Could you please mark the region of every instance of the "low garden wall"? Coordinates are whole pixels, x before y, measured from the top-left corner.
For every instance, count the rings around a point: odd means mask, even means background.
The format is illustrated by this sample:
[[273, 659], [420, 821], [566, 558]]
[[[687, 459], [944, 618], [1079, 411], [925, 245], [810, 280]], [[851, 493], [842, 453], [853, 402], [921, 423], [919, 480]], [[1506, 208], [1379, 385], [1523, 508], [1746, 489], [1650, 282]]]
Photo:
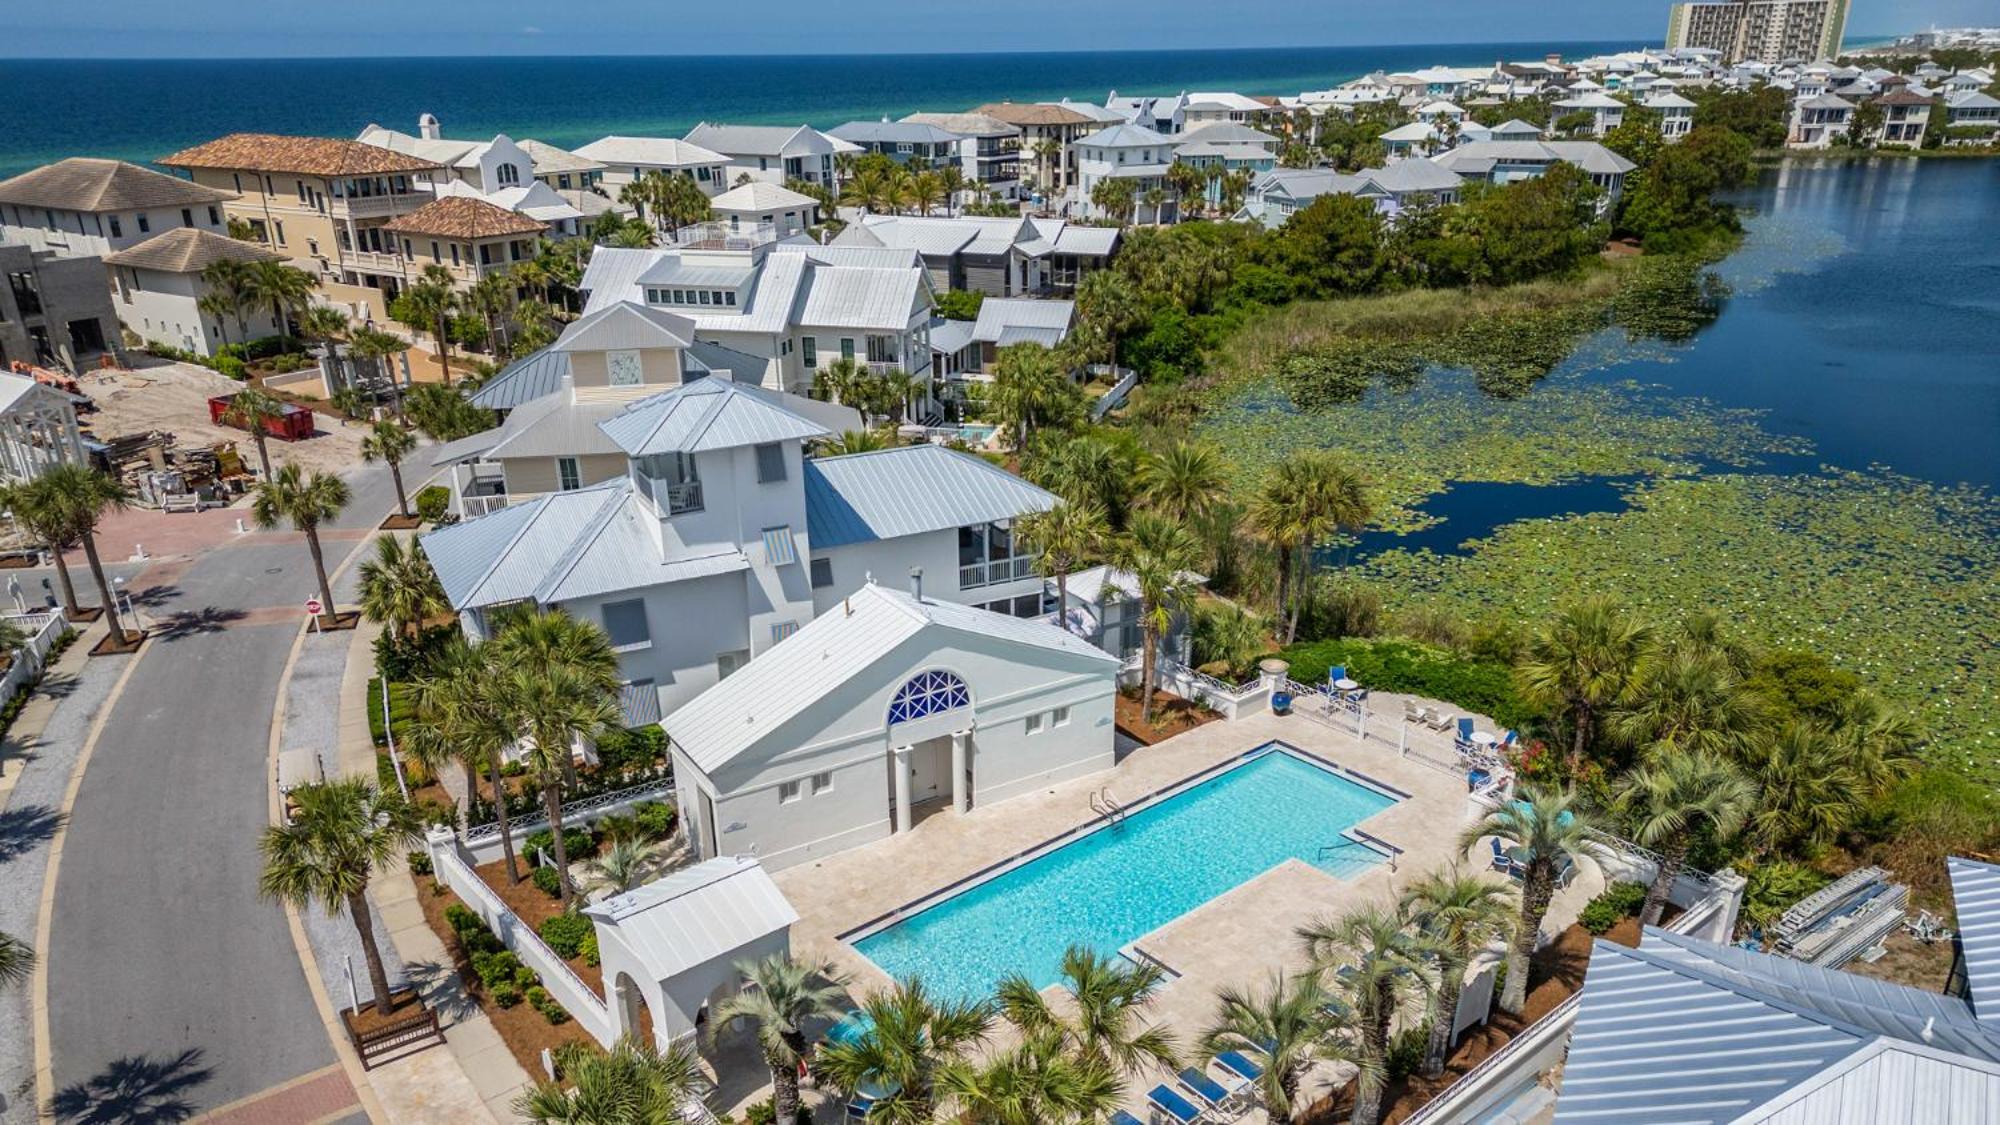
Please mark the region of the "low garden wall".
[[[569, 802], [563, 806], [564, 825], [573, 828], [590, 824], [609, 816], [629, 813], [642, 804], [674, 800], [674, 782], [670, 776], [662, 776], [630, 787]], [[462, 846], [469, 863], [475, 866], [503, 859], [503, 849], [497, 821], [467, 828]], [[517, 846], [526, 836], [549, 827], [546, 815], [532, 814], [511, 818], [507, 827]]]

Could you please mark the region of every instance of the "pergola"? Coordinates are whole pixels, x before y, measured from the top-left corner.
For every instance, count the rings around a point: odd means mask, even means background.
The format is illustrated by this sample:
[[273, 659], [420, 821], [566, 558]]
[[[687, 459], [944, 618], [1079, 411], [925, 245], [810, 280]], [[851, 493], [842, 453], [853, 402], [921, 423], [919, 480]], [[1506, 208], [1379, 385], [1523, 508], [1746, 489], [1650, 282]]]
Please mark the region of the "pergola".
[[85, 457], [72, 399], [62, 391], [17, 374], [0, 371], [0, 477], [10, 481], [30, 480], [51, 466], [63, 463], [84, 463]]

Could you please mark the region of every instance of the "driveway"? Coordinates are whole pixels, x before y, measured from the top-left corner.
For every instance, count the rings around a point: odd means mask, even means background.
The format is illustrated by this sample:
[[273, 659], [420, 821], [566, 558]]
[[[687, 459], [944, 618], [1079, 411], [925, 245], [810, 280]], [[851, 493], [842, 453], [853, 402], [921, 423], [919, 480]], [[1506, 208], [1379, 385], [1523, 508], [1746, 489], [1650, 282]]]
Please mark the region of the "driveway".
[[[365, 1120], [327, 1038], [281, 909], [258, 896], [258, 833], [268, 823], [270, 727], [278, 683], [314, 582], [308, 550], [295, 534], [253, 534], [131, 581], [133, 597], [159, 627], [105, 721], [66, 827], [48, 948], [50, 1027], [58, 1118], [77, 1120], [173, 1120], [227, 1106], [231, 1120], [301, 1120], [345, 1116]], [[347, 517], [322, 541], [331, 571], [395, 503], [385, 469], [351, 473], [355, 496]]]

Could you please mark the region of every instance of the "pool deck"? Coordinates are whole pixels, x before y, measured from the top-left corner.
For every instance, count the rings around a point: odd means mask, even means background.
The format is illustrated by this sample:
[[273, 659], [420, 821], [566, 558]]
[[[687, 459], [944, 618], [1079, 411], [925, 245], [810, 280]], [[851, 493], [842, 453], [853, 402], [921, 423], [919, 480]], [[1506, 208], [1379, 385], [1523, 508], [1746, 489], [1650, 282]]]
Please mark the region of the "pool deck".
[[[1419, 874], [1463, 861], [1468, 869], [1484, 870], [1484, 857], [1466, 861], [1455, 845], [1469, 808], [1462, 779], [1399, 754], [1373, 730], [1366, 741], [1302, 715], [1279, 717], [1268, 714], [1210, 723], [1127, 755], [1115, 768], [960, 815], [947, 812], [929, 817], [909, 832], [776, 873], [774, 879], [801, 916], [791, 935], [795, 955], [830, 960], [860, 996], [890, 985], [889, 977], [838, 936], [1049, 839], [1096, 820], [1088, 799], [1103, 786], [1127, 803], [1277, 740], [1412, 795], [1356, 826], [1404, 852], [1352, 879], [1339, 879], [1298, 860], [1289, 860], [1140, 938], [1138, 946], [1181, 975], [1159, 991], [1151, 1012], [1189, 1046], [1212, 1016], [1218, 986], [1259, 986], [1274, 969], [1295, 969], [1305, 964], [1295, 933], [1300, 926], [1371, 901], [1389, 901]], [[1554, 902], [1543, 932], [1561, 932], [1602, 885], [1595, 872], [1586, 871]], [[1132, 1078], [1133, 1111], [1144, 1118], [1143, 1094], [1161, 1077]], [[1330, 1069], [1310, 1083], [1318, 1090], [1347, 1077]], [[1400, 699], [1377, 695], [1376, 705], [1400, 707]], [[1263, 1120], [1259, 1110], [1242, 1120]]]

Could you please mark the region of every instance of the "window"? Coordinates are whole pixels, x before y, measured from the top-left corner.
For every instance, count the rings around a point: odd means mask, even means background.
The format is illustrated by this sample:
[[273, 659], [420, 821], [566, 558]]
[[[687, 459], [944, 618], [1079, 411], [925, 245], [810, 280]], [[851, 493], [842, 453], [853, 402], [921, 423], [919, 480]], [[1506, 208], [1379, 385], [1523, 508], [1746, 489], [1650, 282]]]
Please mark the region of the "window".
[[814, 796], [831, 790], [833, 786], [833, 774], [829, 771], [812, 774], [810, 780], [811, 791]]
[[841, 354], [843, 359], [852, 360], [855, 356], [855, 342], [853, 338], [841, 338], [840, 345]]
[[184, 227], [193, 227], [194, 223], [191, 209], [187, 208], [182, 208], [181, 213]]
[[211, 205], [207, 209], [210, 226], [219, 226], [223, 224], [218, 210], [215, 206]]
[[1025, 734], [1032, 735], [1039, 733], [1043, 726], [1043, 716], [1039, 713], [1028, 715], [1025, 722]]
[[959, 551], [960, 589], [970, 589], [1027, 577], [1032, 573], [1035, 555], [1025, 547], [1018, 544], [1009, 528], [1001, 523], [987, 523], [959, 528]]
[[750, 657], [747, 650], [737, 650], [730, 652], [719, 653], [716, 660], [719, 679], [725, 679], [743, 667], [749, 661]]
[[793, 621], [782, 621], [774, 623], [771, 627], [771, 639], [773, 644], [777, 644], [797, 632], [799, 628], [798, 623]]
[[764, 529], [760, 534], [765, 557], [769, 565], [776, 566], [790, 565], [796, 562], [795, 543], [790, 527], [786, 525]]
[[1051, 727], [1060, 727], [1066, 725], [1069, 721], [1069, 707], [1057, 707], [1051, 712], [1050, 723]]
[[606, 359], [609, 385], [615, 387], [637, 386], [643, 384], [643, 370], [640, 353], [636, 350], [614, 350], [606, 352]]
[[887, 721], [892, 724], [918, 719], [971, 705], [969, 691], [963, 681], [951, 673], [942, 671], [925, 671], [907, 681], [892, 700]]
[[759, 483], [772, 483], [783, 482], [786, 478], [786, 462], [783, 445], [777, 443], [765, 443], [755, 447]]
[[734, 307], [736, 304], [736, 293], [733, 291], [724, 291], [721, 295], [724, 299], [724, 304], [729, 307]]
[[811, 588], [816, 589], [833, 586], [834, 579], [831, 558], [818, 558], [810, 561]]
[[439, 242], [434, 240], [430, 242], [430, 249], [434, 263], [441, 263], [442, 259]]
[[452, 260], [452, 264], [455, 268], [461, 264], [459, 244], [454, 243], [450, 245], [450, 252]]
[[802, 783], [797, 780], [780, 782], [778, 789], [780, 804], [786, 804], [794, 802], [800, 799], [802, 792]]
[[711, 295], [710, 291], [703, 290], [698, 292], [699, 300], [699, 305], [709, 305], [711, 302]]
[[634, 599], [625, 601], [604, 604], [600, 610], [606, 635], [614, 649], [621, 651], [650, 645], [650, 633], [643, 600]]
[[31, 271], [10, 272], [8, 278], [16, 306], [22, 315], [33, 315], [43, 312], [43, 306], [35, 276]]
[[140, 233], [146, 233], [150, 232], [150, 223], [148, 215], [143, 212], [139, 212], [136, 217], [136, 221], [137, 227]]
[[243, 189], [240, 173], [232, 173], [232, 178], [234, 186], [234, 190], [240, 195]]
[[117, 215], [113, 215], [109, 217], [109, 226], [111, 238], [119, 238], [123, 236], [121, 223]]
[[502, 186], [514, 186], [519, 184], [519, 171], [517, 166], [510, 162], [503, 162], [497, 166], [496, 170], [498, 183]]
[[896, 341], [892, 336], [872, 335], [866, 336], [866, 352], [869, 363], [891, 363], [896, 361]]
[[274, 221], [277, 245], [282, 246], [286, 244], [286, 240], [282, 221]]
[[802, 364], [807, 369], [815, 369], [817, 365], [816, 346], [816, 337], [806, 336], [800, 339], [800, 344], [802, 351]]
[[581, 487], [579, 463], [576, 457], [557, 457], [556, 462], [559, 489], [564, 491], [575, 490]]

